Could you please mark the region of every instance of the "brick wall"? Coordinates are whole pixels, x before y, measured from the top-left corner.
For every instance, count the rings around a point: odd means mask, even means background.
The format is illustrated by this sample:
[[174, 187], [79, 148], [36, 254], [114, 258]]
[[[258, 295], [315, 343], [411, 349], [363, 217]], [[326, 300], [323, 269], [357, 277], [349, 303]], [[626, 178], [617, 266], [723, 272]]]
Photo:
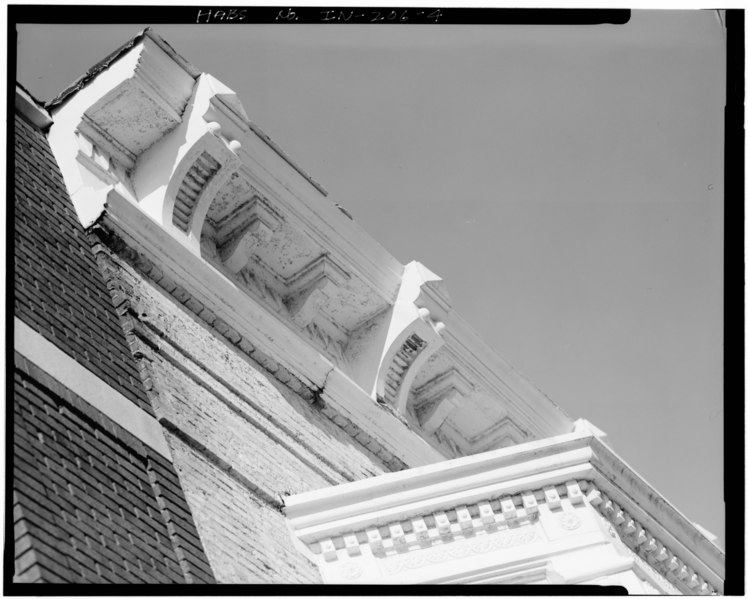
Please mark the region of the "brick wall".
[[[211, 582], [213, 578], [204, 558], [188, 559], [181, 548], [188, 543], [200, 544], [183, 497], [166, 495], [161, 487], [178, 485], [176, 477], [149, 448], [33, 364], [16, 353], [14, 374], [13, 463], [14, 488], [15, 580], [33, 582]], [[185, 540], [179, 538], [172, 523], [177, 517]]]
[[170, 437], [176, 466], [196, 518], [197, 527], [214, 568], [216, 578], [221, 582], [240, 583], [321, 583], [321, 578], [317, 567], [292, 546], [283, 515], [277, 505], [270, 504], [257, 495], [241, 476], [229, 472], [206, 457], [205, 453]]
[[207, 554], [219, 582], [311, 582], [320, 580], [316, 567], [293, 546], [282, 512], [282, 496], [365, 478], [402, 467], [390, 454], [386, 463], [365, 444], [370, 438], [346, 422], [337, 423], [331, 410], [313, 401], [313, 395], [307, 388], [299, 392], [290, 385], [291, 379], [284, 367], [263, 354], [263, 365], [253, 359], [251, 339], [242, 341], [196, 316], [189, 297], [175, 297], [173, 285], [157, 286], [132, 265], [133, 253], [120, 247], [118, 254], [99, 246], [97, 257], [112, 286], [128, 292], [129, 340], [143, 358], [150, 387], [149, 394], [157, 416], [166, 430], [177, 470]]
[[[6, 553], [16, 556], [13, 582], [215, 582], [177, 476], [171, 463], [47, 374], [43, 364], [35, 365], [16, 353], [9, 428], [13, 429], [12, 473], [14, 537], [6, 539]], [[15, 126], [14, 314], [73, 359], [147, 413], [153, 414], [136, 362], [125, 339], [121, 320], [70, 200], [44, 134], [17, 114]]]
[[14, 307], [15, 315], [144, 410], [152, 412], [139, 380], [137, 369], [121, 330], [121, 324], [108, 290], [91, 252], [86, 236], [68, 196], [59, 170], [44, 134], [20, 116], [16, 116], [15, 122], [14, 287]]
[[[404, 464], [358, 427], [317, 400], [315, 394], [272, 357], [261, 352], [177, 285], [158, 275], [157, 267], [133, 268], [131, 249], [109, 245], [81, 229], [43, 135], [22, 119], [16, 125], [17, 192], [16, 197], [16, 312], [25, 322], [162, 423], [174, 461], [172, 465], [84, 403], [67, 401], [70, 392], [20, 369], [16, 372], [18, 461], [14, 462], [18, 520], [18, 580], [81, 581], [207, 581], [232, 582], [319, 582], [318, 569], [293, 546], [282, 511], [282, 496], [402, 469]], [[100, 464], [101, 456], [118, 455]], [[54, 475], [40, 477], [45, 468]]]

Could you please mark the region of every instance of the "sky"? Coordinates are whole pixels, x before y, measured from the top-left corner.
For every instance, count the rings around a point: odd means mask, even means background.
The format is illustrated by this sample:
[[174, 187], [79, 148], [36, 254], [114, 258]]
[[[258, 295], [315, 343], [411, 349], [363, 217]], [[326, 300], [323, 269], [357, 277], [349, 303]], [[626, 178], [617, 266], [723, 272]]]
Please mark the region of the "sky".
[[[634, 11], [627, 25], [567, 26], [242, 25], [157, 26], [153, 29], [201, 71], [208, 72], [237, 92], [249, 116], [401, 263], [417, 259], [445, 280], [455, 309], [507, 360], [574, 419], [584, 417], [606, 433], [610, 446], [686, 516], [724, 539], [723, 468], [723, 116], [725, 81], [725, 35], [714, 11]], [[148, 23], [130, 25], [19, 25], [17, 79], [39, 99], [48, 100]]]

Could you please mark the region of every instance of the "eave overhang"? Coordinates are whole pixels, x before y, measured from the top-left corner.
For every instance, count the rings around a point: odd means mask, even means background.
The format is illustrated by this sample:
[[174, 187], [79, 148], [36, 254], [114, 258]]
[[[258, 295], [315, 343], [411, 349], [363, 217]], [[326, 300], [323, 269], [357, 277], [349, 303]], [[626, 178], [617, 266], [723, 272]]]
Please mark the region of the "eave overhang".
[[[536, 504], [561, 501], [592, 506], [618, 531], [622, 540], [664, 576], [668, 576], [680, 591], [688, 594], [721, 592], [724, 576], [724, 553], [692, 523], [614, 453], [602, 439], [580, 420], [576, 431], [572, 433], [341, 485], [284, 498], [290, 532], [301, 551], [325, 564], [346, 555], [346, 543], [351, 544], [353, 538], [366, 539], [381, 546], [372, 553], [395, 551], [397, 531], [405, 529], [407, 542], [417, 545], [419, 524], [427, 520], [437, 527], [440, 514], [453, 513], [451, 521], [445, 524], [447, 535], [459, 534], [461, 510], [467, 519], [477, 505], [480, 519], [499, 525], [509, 521], [520, 522], [538, 510]], [[500, 512], [489, 508], [492, 503], [502, 505]], [[470, 526], [482, 523], [473, 516]], [[408, 554], [404, 539], [402, 551]], [[329, 553], [320, 559], [326, 547]]]
[[[199, 72], [153, 32], [147, 29], [103, 61], [49, 105], [55, 119], [48, 136], [82, 224], [110, 225], [137, 250], [170, 267], [180, 284], [225, 321], [246, 323], [247, 334], [264, 334], [256, 340], [275, 359], [297, 370], [306, 381], [326, 389], [346, 389], [345, 410], [397, 414], [398, 426], [417, 431], [442, 457], [452, 457], [571, 431], [571, 419], [491, 349], [453, 309], [444, 281], [418, 262], [401, 264], [326, 197], [326, 193], [250, 120], [235, 93], [217, 79]], [[456, 386], [433, 384], [446, 378], [463, 382]], [[299, 357], [308, 344], [317, 355]]]

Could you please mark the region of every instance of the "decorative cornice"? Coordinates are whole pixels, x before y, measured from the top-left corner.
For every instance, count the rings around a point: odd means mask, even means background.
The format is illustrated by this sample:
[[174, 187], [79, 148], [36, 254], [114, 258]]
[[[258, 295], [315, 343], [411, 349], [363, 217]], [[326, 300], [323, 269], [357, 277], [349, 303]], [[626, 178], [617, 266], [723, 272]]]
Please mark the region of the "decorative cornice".
[[[414, 469], [286, 498], [285, 509], [292, 535], [314, 555], [323, 541], [339, 550], [345, 550], [344, 538], [355, 535], [359, 544], [375, 542], [375, 551], [396, 551], [400, 545], [415, 546], [426, 540], [445, 542], [462, 531], [483, 526], [507, 527], [535, 512], [540, 503], [552, 510], [562, 507], [562, 500], [572, 506], [591, 505], [612, 525], [626, 545], [652, 568], [684, 592], [712, 593], [721, 589], [724, 567], [724, 555], [690, 523], [671, 508], [653, 490], [644, 495], [641, 484], [628, 484], [622, 489], [622, 475], [607, 478], [603, 471], [625, 468], [628, 480], [644, 482], [636, 474], [620, 462], [598, 438], [587, 433], [579, 432]], [[620, 499], [610, 500], [611, 494], [621, 495]], [[334, 558], [329, 551], [326, 560]]]
[[[410, 466], [431, 463], [443, 459], [441, 455], [422, 440], [414, 436], [406, 426], [369, 399], [349, 378], [339, 374], [333, 363], [326, 359], [312, 343], [299, 336], [297, 327], [292, 329], [271, 310], [231, 282], [198, 256], [181, 254], [176, 240], [123, 197], [111, 192], [108, 205], [116, 209], [102, 216], [97, 226], [108, 236], [115, 236], [122, 252], [136, 256], [148, 277], [158, 281], [165, 279], [172, 281], [167, 290], [173, 293], [176, 280], [188, 302], [200, 307], [200, 316], [218, 322], [217, 314], [225, 331], [233, 330], [232, 339], [237, 343], [244, 339], [251, 340], [253, 359], [270, 361], [277, 371], [279, 361], [305, 387], [319, 390], [319, 398], [329, 406], [332, 418], [339, 413], [343, 427], [348, 420], [376, 441], [383, 451]], [[144, 230], [149, 234], [135, 236], [135, 232]], [[216, 296], [223, 298], [219, 305]]]
[[[552, 485], [470, 504], [456, 505], [407, 519], [381, 522], [377, 525], [306, 543], [310, 552], [328, 562], [334, 562], [342, 558], [360, 556], [365, 544], [373, 557], [389, 558], [383, 565], [384, 571], [394, 574], [403, 567], [418, 567], [427, 558], [419, 557], [418, 550], [433, 547], [444, 547], [437, 556], [428, 555], [427, 562], [434, 563], [463, 557], [474, 545], [480, 553], [538, 540], [537, 533], [526, 525], [538, 521], [540, 505], [558, 514], [559, 527], [572, 531], [582, 524], [574, 510], [564, 509], [563, 504], [573, 507], [592, 505], [612, 525], [611, 534], [617, 532], [626, 546], [642, 560], [638, 565], [641, 569], [650, 568], [684, 594], [716, 595], [715, 588], [619, 507], [604, 498], [594, 484], [587, 481], [571, 480], [562, 485]], [[469, 545], [460, 544], [450, 551], [450, 545], [458, 540], [467, 541]]]
[[[107, 210], [110, 218], [138, 227], [128, 232], [135, 248], [164, 247], [162, 232], [171, 239], [175, 261], [198, 263], [211, 284], [201, 286], [219, 316], [228, 322], [243, 305], [237, 290], [264, 308], [255, 315], [260, 321], [279, 320], [289, 339], [295, 336], [309, 342], [319, 354], [310, 360], [329, 369], [315, 375], [323, 381], [333, 369], [376, 406], [377, 399], [390, 406], [443, 455], [469, 453], [520, 439], [519, 430], [531, 439], [570, 431], [571, 420], [499, 357], [454, 313], [444, 281], [417, 261], [403, 266], [341, 212], [250, 120], [236, 93], [210, 75], [197, 73], [159, 38], [147, 31], [115, 56], [56, 107], [56, 121], [49, 139], [82, 222], [88, 227]], [[454, 392], [414, 417], [414, 402], [425, 408], [426, 397], [414, 397], [414, 386], [452, 370], [468, 382], [468, 393]], [[507, 419], [495, 436], [484, 434], [491, 425]], [[148, 224], [131, 217], [130, 207], [149, 217]], [[230, 288], [233, 306], [215, 290]], [[71, 158], [71, 143], [75, 144], [77, 158]], [[294, 350], [277, 349], [280, 357]]]
[[256, 247], [263, 244], [267, 244], [280, 225], [282, 218], [263, 201], [258, 195], [254, 195], [248, 204], [244, 204], [214, 224], [216, 245], [221, 259], [224, 264], [232, 273], [236, 274], [245, 267], [253, 254]]
[[461, 400], [474, 390], [473, 385], [455, 368], [434, 377], [413, 391], [413, 409], [422, 428], [427, 432], [431, 433], [441, 426], [452, 411], [458, 408]]
[[192, 218], [200, 196], [208, 184], [222, 167], [208, 152], [204, 151], [196, 159], [185, 174], [177, 191], [173, 209], [172, 222], [179, 229], [186, 234], [189, 230]]
[[632, 550], [645, 560], [647, 564], [686, 594], [716, 594], [714, 587], [661, 541], [644, 527], [625, 510], [609, 498], [607, 494], [599, 490], [593, 483], [588, 483], [586, 499], [615, 529], [624, 543]]

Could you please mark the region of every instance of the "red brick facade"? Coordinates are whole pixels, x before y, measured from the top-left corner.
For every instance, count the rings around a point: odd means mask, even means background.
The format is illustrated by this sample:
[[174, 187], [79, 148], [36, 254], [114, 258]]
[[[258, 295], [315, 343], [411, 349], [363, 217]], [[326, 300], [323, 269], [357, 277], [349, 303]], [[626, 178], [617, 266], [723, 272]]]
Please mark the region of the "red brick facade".
[[[12, 406], [13, 458], [14, 582], [41, 582], [174, 583], [215, 581], [174, 468], [169, 461], [37, 366], [16, 352], [14, 361]], [[44, 134], [18, 114], [15, 122], [14, 315], [145, 412], [153, 413], [112, 299], [72, 205]]]

